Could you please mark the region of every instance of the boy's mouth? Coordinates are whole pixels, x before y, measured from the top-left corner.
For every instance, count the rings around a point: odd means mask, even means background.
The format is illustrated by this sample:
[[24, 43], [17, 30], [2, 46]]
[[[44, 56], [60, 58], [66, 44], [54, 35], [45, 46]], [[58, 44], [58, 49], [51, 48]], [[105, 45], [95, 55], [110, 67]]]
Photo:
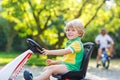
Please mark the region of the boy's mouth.
[[73, 37], [73, 35], [68, 35], [69, 37]]
[[72, 35], [67, 35], [70, 36], [74, 36]]

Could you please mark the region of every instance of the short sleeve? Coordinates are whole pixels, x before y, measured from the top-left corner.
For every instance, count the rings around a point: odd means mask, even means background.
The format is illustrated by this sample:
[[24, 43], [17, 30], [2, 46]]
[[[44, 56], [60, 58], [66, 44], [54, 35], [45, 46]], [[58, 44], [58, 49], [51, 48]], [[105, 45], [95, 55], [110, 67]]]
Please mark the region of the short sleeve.
[[114, 43], [112, 39], [108, 34], [107, 37], [108, 41], [109, 41], [113, 44]]
[[100, 39], [100, 35], [98, 35], [95, 39], [95, 41], [99, 41]]
[[81, 46], [79, 42], [77, 41], [73, 42], [69, 47], [71, 49], [72, 53], [79, 52], [81, 50]]

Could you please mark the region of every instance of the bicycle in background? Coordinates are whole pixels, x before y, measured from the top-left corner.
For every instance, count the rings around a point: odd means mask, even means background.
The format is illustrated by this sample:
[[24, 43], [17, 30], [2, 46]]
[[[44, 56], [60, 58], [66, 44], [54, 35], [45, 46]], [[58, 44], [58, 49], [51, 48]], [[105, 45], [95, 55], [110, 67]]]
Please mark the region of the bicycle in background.
[[108, 47], [108, 49], [104, 48], [102, 50], [101, 60], [101, 64], [98, 65], [97, 68], [102, 65], [105, 69], [108, 69], [110, 64], [111, 56], [109, 49]]

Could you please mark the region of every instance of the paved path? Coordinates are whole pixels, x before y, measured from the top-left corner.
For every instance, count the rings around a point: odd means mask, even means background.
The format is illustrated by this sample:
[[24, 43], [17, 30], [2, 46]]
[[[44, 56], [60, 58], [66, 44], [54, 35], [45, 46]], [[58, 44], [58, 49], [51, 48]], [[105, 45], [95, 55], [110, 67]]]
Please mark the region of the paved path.
[[[92, 61], [90, 61], [87, 73], [86, 78], [90, 80], [120, 80], [120, 60], [112, 60], [111, 63], [110, 68], [107, 70], [103, 69], [102, 67], [98, 69], [94, 66], [96, 66], [95, 61], [90, 62]], [[25, 67], [18, 76], [17, 79], [18, 80], [23, 80], [23, 79], [22, 75], [24, 70], [26, 69], [32, 72], [33, 74], [33, 76], [36, 76], [41, 73], [39, 72], [42, 72], [42, 68], [44, 67], [29, 66], [25, 66]], [[55, 80], [57, 79], [53, 79], [53, 78], [50, 80]]]
[[96, 66], [95, 62], [90, 63], [92, 62], [90, 62], [88, 69], [87, 76], [86, 77], [92, 80], [120, 80], [120, 60], [111, 60], [111, 62], [110, 66], [108, 70], [104, 69], [102, 68], [104, 67], [99, 68], [99, 69], [94, 66]]

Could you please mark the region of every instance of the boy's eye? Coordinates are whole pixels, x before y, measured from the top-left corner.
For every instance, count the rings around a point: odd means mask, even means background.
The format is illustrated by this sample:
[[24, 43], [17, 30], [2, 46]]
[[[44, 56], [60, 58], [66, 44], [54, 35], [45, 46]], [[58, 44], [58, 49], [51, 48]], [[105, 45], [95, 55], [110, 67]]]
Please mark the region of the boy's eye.
[[66, 32], [73, 31], [73, 32], [77, 30], [73, 28], [69, 28], [71, 29], [66, 29]]
[[70, 31], [68, 28], [66, 31]]
[[71, 31], [76, 31], [74, 29]]

